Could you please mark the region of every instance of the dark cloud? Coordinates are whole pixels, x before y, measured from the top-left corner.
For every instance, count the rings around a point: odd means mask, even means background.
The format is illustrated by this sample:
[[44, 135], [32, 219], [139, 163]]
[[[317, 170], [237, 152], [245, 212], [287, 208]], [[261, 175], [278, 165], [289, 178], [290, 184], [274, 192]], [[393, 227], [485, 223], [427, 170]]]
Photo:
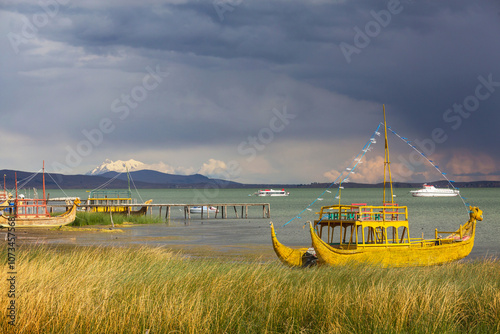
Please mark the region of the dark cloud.
[[[4, 133], [22, 132], [23, 136], [35, 138], [47, 149], [52, 145], [61, 160], [66, 146], [76, 147], [85, 137], [82, 131], [97, 128], [103, 119], [110, 119], [114, 127], [85, 159], [87, 164], [99, 164], [102, 157], [123, 158], [110, 156], [122, 144], [138, 151], [145, 147], [158, 152], [166, 147], [188, 150], [229, 147], [233, 148], [215, 159], [227, 160], [243, 158], [236, 153], [239, 145], [269, 126], [274, 110], [286, 109], [296, 117], [283, 131], [276, 133], [270, 146], [295, 141], [310, 142], [317, 141], [339, 146], [348, 141], [359, 143], [368, 137], [381, 119], [381, 105], [386, 104], [390, 123], [408, 137], [422, 140], [432, 138], [433, 129], [442, 128], [448, 139], [436, 145], [435, 154], [461, 149], [493, 155], [498, 137], [500, 95], [498, 62], [500, 47], [496, 42], [500, 25], [500, 6], [494, 1], [471, 3], [467, 1], [319, 1], [227, 1], [222, 8], [219, 2], [180, 1], [116, 2], [75, 2], [59, 6], [57, 12], [15, 51], [7, 37], [2, 42], [3, 53], [0, 57], [3, 75], [1, 79], [2, 121]], [[34, 24], [34, 16], [46, 13], [37, 1], [26, 1], [20, 4], [9, 1], [2, 10], [2, 36], [21, 35], [27, 20]], [[142, 86], [149, 68], [161, 67], [170, 74], [121, 120], [112, 103]], [[447, 112], [455, 104], [474, 103], [477, 86], [490, 77], [494, 83], [488, 97], [480, 100], [471, 112]], [[318, 171], [331, 169], [330, 160], [318, 161]], [[288, 176], [287, 181], [310, 177], [296, 174]], [[271, 165], [279, 158], [262, 153]], [[346, 55], [345, 44], [357, 50]], [[20, 131], [15, 128], [18, 123], [24, 123]]]

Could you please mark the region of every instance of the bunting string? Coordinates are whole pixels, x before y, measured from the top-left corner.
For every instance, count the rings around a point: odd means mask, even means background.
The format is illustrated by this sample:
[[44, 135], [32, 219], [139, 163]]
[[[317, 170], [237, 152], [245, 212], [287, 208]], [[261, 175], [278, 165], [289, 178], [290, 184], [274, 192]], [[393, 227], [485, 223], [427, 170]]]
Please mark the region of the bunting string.
[[45, 172], [52, 180], [63, 193], [65, 195], [63, 196], [70, 197], [59, 184], [50, 173], [46, 172]]
[[43, 170], [41, 169], [36, 172], [21, 180], [17, 181], [18, 185], [18, 188], [21, 189], [23, 188]]
[[[339, 184], [335, 198], [338, 198], [340, 189], [340, 184], [349, 182], [349, 176], [354, 173], [357, 167], [362, 161], [367, 152], [371, 150], [371, 145], [376, 143], [376, 136], [381, 136], [379, 131], [383, 123], [380, 123], [370, 138], [363, 147], [361, 151], [357, 154], [351, 163], [321, 194], [297, 215], [281, 226], [284, 227], [296, 219], [301, 219], [302, 214], [307, 211], [312, 211], [311, 207], [318, 201], [323, 201], [322, 197], [327, 193], [331, 193], [330, 189], [335, 185]], [[453, 189], [458, 191], [460, 189], [454, 185], [455, 181], [451, 180], [447, 177], [447, 173], [443, 172], [439, 167], [414, 145], [407, 138], [400, 135], [388, 125], [387, 129], [400, 139], [403, 141], [419, 154], [442, 175]], [[466, 202], [467, 199], [461, 195], [459, 196], [465, 207], [468, 215], [470, 203]], [[342, 178], [345, 173], [346, 177]]]
[[[434, 162], [435, 161], [431, 160], [422, 152], [414, 145], [412, 143], [409, 139], [400, 135], [394, 130], [389, 126], [387, 126], [388, 130], [392, 132], [392, 133], [403, 141], [419, 154], [432, 166], [445, 178], [448, 183], [453, 189], [458, 191], [460, 189], [454, 186], [455, 181], [451, 180], [447, 177], [447, 173], [443, 172]], [[464, 197], [459, 193], [459, 197], [460, 197], [466, 209], [468, 215], [469, 211], [470, 213], [469, 207], [471, 204], [466, 202], [467, 199]]]
[[[361, 151], [358, 153], [350, 164], [327, 188], [313, 201], [304, 209], [297, 215], [281, 226], [284, 227], [294, 220], [297, 219], [301, 219], [301, 214], [307, 211], [312, 211], [311, 207], [318, 201], [323, 201], [322, 195], [323, 196], [327, 193], [332, 193], [329, 189], [333, 187], [334, 185], [339, 184], [339, 180], [342, 180], [340, 184], [349, 182], [349, 176], [354, 173], [357, 166], [361, 163], [363, 158], [367, 152], [371, 150], [371, 145], [376, 143], [376, 136], [380, 136], [380, 131], [381, 124], [379, 124], [374, 132], [370, 138], [363, 147]], [[335, 197], [339, 196], [340, 186], [337, 189], [337, 193]], [[347, 175], [343, 178], [341, 177], [345, 174]]]

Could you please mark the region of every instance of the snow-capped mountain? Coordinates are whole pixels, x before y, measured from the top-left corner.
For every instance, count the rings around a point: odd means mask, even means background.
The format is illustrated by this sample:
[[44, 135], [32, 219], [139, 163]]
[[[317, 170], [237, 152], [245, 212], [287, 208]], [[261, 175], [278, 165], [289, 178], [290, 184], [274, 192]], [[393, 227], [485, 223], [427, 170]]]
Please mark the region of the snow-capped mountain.
[[152, 164], [148, 164], [131, 159], [127, 161], [118, 160], [114, 161], [107, 159], [100, 165], [85, 174], [90, 175], [100, 175], [108, 172], [127, 173], [127, 167], [129, 172], [145, 170], [155, 171], [167, 174], [180, 175], [189, 175], [200, 174], [210, 178], [224, 178], [225, 172], [228, 166], [222, 161], [214, 159], [210, 159], [206, 162], [198, 169], [191, 167], [187, 168], [183, 167], [174, 167], [161, 162]]
[[174, 167], [161, 162], [153, 164], [148, 164], [138, 161], [131, 159], [127, 161], [117, 160], [118, 161], [113, 161], [107, 158], [102, 164], [90, 171], [85, 174], [90, 175], [98, 175], [109, 172], [126, 173], [128, 167], [129, 172], [144, 170], [148, 170], [157, 171], [162, 173], [182, 175], [189, 175], [193, 174], [197, 171], [192, 168]]
[[132, 171], [136, 171], [145, 169], [149, 169], [149, 166], [142, 162], [131, 159], [127, 161], [117, 160], [118, 161], [113, 161], [107, 158], [102, 164], [87, 173], [87, 175], [97, 175], [112, 171], [114, 172], [123, 173], [127, 172], [127, 167], [129, 172]]

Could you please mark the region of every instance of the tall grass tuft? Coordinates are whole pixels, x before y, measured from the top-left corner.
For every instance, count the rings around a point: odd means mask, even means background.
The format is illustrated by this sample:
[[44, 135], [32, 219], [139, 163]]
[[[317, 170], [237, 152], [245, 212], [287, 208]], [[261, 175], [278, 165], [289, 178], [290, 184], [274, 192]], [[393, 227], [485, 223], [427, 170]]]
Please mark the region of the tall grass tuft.
[[75, 221], [70, 225], [73, 226], [98, 225], [111, 225], [111, 218], [113, 221], [113, 223], [118, 225], [124, 223], [147, 224], [162, 223], [165, 221], [160, 217], [156, 216], [142, 215], [130, 215], [114, 213], [112, 216], [108, 213], [98, 213], [78, 212]]
[[[16, 294], [17, 322], [14, 327], [8, 325], [6, 316], [7, 298], [0, 299], [0, 333], [144, 333], [148, 330], [152, 333], [366, 333], [500, 333], [500, 264], [496, 259], [452, 264], [438, 267], [385, 269], [367, 266], [319, 267], [305, 270], [289, 269], [276, 261], [267, 263], [251, 262], [229, 262], [222, 259], [195, 259], [182, 257], [162, 248], [110, 248], [96, 247], [50, 248], [46, 246], [21, 246], [17, 252], [18, 281]], [[4, 296], [7, 289], [7, 283], [3, 279], [0, 288]], [[0, 254], [5, 259], [7, 255], [4, 247]], [[4, 265], [2, 276], [8, 271]]]

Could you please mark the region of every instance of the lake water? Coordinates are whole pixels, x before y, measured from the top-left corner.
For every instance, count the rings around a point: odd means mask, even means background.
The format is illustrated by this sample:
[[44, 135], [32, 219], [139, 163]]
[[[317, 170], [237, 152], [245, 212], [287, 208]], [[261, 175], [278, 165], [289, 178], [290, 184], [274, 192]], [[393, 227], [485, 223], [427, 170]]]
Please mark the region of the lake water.
[[[314, 219], [314, 214], [323, 205], [337, 204], [339, 199], [334, 199], [337, 189], [332, 189], [332, 193], [326, 193], [310, 207], [311, 211], [305, 209], [322, 194], [323, 189], [291, 189], [289, 197], [264, 197], [250, 196], [259, 189], [142, 189], [132, 195], [140, 202], [153, 198], [153, 203], [202, 204], [214, 205], [222, 203], [270, 203], [271, 219], [262, 219], [262, 207], [250, 207], [248, 219], [235, 218], [233, 209], [227, 211], [229, 219], [212, 218], [201, 220], [199, 215], [191, 214], [191, 220], [185, 220], [183, 210], [175, 207], [171, 213], [171, 221], [162, 224], [129, 227], [125, 235], [117, 237], [122, 243], [189, 246], [202, 245], [225, 248], [248, 246], [271, 248], [269, 222], [274, 222], [278, 239], [287, 246], [310, 246], [309, 229], [303, 228], [306, 221]], [[411, 196], [408, 189], [394, 189], [396, 203], [402, 206], [408, 206], [411, 236], [418, 237], [424, 233], [425, 238], [433, 238], [435, 228], [442, 231], [454, 231], [469, 218], [461, 197], [441, 198], [416, 198]], [[467, 201], [483, 210], [484, 220], [477, 224], [475, 246], [469, 258], [489, 256], [500, 257], [500, 189], [492, 188], [462, 188], [461, 193]], [[382, 201], [382, 189], [343, 189], [341, 198], [343, 204], [358, 203], [366, 203], [379, 206]], [[49, 190], [50, 198], [68, 195], [85, 199], [89, 194], [84, 190], [66, 190], [64, 195], [60, 190]], [[75, 240], [79, 244], [107, 243], [113, 237], [91, 236]], [[302, 215], [283, 227], [284, 224], [303, 211]], [[159, 215], [157, 208], [152, 214]]]

